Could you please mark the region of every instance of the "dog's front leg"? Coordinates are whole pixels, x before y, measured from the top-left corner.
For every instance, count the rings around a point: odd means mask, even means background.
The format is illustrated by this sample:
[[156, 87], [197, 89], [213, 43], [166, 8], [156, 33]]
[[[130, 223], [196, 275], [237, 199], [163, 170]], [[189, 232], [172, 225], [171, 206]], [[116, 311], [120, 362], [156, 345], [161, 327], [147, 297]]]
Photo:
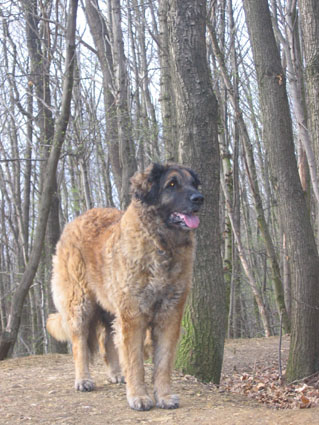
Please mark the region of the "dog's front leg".
[[144, 318], [140, 315], [136, 317], [128, 317], [122, 316], [119, 322], [118, 337], [118, 345], [121, 365], [125, 375], [126, 385], [127, 399], [130, 407], [135, 410], [148, 410], [152, 408], [154, 403], [147, 393], [144, 378], [144, 342], [146, 330], [146, 323]]
[[152, 336], [154, 347], [154, 374], [153, 378], [154, 382], [154, 391], [157, 407], [165, 409], [174, 409], [179, 407], [179, 397], [175, 394], [171, 394], [171, 374], [175, 357], [176, 346], [179, 337], [182, 314], [182, 309], [179, 309], [167, 315], [168, 314], [161, 314], [157, 319], [153, 329]]

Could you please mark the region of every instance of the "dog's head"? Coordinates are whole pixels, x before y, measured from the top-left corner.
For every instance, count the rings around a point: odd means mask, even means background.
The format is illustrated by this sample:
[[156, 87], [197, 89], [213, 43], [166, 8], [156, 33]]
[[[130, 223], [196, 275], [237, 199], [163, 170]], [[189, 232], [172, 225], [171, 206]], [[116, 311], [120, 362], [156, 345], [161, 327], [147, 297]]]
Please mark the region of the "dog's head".
[[199, 224], [198, 212], [205, 199], [198, 189], [200, 182], [195, 172], [189, 168], [180, 165], [172, 164], [165, 165], [155, 164], [151, 164], [143, 173], [137, 172], [131, 179], [131, 189], [133, 198], [141, 202], [145, 208], [153, 206], [168, 227], [178, 229], [188, 230], [197, 228]]

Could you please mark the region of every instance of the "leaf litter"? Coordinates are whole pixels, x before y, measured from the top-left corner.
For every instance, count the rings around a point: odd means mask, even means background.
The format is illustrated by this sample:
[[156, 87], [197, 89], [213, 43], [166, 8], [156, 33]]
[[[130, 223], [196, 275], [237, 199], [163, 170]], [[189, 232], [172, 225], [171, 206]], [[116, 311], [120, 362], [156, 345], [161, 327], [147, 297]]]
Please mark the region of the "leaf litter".
[[[281, 353], [281, 368], [279, 364], [278, 342], [278, 337], [274, 337], [269, 342], [272, 349], [267, 349], [263, 355], [262, 344], [267, 344], [267, 339], [253, 339], [249, 344], [251, 352], [249, 353], [245, 347], [245, 340], [238, 340], [238, 346], [233, 349], [233, 342], [228, 342], [232, 347], [232, 353], [227, 352], [227, 342], [225, 347], [226, 358], [232, 359], [232, 371], [229, 367], [223, 370], [219, 391], [224, 392], [235, 393], [243, 395], [271, 408], [280, 409], [305, 409], [317, 406], [319, 405], [319, 373], [296, 382], [290, 383], [285, 382], [285, 370], [287, 362], [289, 347], [289, 339], [286, 335]], [[282, 368], [282, 376], [278, 373]], [[241, 357], [247, 356], [246, 360]], [[256, 347], [254, 351], [254, 343]]]

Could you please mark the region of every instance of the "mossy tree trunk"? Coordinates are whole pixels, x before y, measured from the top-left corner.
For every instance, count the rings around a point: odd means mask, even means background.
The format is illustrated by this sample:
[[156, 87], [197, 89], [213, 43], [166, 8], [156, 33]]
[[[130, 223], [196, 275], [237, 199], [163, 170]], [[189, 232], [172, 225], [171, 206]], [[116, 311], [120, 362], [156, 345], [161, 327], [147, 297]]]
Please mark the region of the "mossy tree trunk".
[[170, 48], [169, 52], [177, 114], [179, 151], [179, 161], [189, 165], [199, 173], [202, 184], [202, 191], [205, 197], [205, 204], [200, 214], [201, 224], [197, 236], [197, 250], [192, 289], [183, 320], [183, 330], [177, 357], [177, 366], [185, 372], [196, 376], [204, 381], [219, 382], [222, 364], [226, 321], [226, 299], [220, 248], [219, 200], [220, 158], [218, 146], [217, 119], [217, 102], [211, 87], [211, 81], [206, 56], [205, 32], [206, 28], [206, 3], [199, 0], [172, 0], [169, 4], [168, 14], [169, 44]]

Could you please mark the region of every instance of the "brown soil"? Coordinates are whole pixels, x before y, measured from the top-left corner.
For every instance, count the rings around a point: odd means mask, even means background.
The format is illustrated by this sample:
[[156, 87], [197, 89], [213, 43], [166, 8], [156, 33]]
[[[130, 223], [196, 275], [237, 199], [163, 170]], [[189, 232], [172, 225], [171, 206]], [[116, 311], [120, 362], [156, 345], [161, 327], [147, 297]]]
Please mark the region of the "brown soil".
[[[300, 425], [319, 425], [319, 408], [287, 410], [274, 410], [244, 396], [227, 392], [222, 387], [218, 389], [214, 386], [201, 384], [192, 377], [174, 373], [173, 380], [174, 391], [180, 395], [180, 408], [176, 410], [163, 410], [155, 408], [148, 412], [137, 412], [130, 409], [126, 402], [124, 385], [106, 383], [105, 373], [101, 362], [97, 361], [92, 368], [92, 374], [96, 384], [96, 390], [90, 393], [76, 392], [73, 388], [74, 375], [72, 357], [67, 355], [48, 355], [13, 359], [0, 362], [0, 425], [33, 424], [101, 425], [108, 424], [141, 424], [204, 425], [208, 424], [247, 425]], [[228, 377], [231, 373], [250, 373], [261, 364], [278, 366], [278, 338], [229, 341], [226, 344], [223, 374]], [[288, 346], [288, 338], [283, 343], [282, 355], [284, 363], [287, 356]], [[146, 365], [147, 381], [150, 386], [152, 365]]]

